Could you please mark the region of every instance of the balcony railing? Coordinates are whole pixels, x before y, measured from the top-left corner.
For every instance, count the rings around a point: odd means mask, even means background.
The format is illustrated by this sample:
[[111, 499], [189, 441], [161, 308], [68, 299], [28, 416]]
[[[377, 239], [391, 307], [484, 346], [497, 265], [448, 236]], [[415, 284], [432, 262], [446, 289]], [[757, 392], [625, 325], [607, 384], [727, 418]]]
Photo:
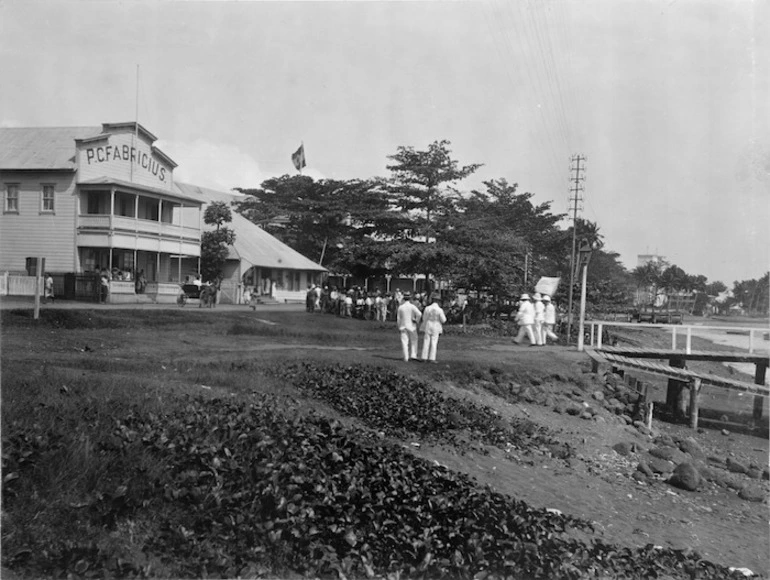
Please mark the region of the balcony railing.
[[198, 227], [184, 226], [151, 220], [109, 215], [81, 215], [78, 219], [78, 229], [83, 230], [100, 231], [104, 232], [115, 231], [129, 232], [178, 239], [200, 240], [200, 231]]

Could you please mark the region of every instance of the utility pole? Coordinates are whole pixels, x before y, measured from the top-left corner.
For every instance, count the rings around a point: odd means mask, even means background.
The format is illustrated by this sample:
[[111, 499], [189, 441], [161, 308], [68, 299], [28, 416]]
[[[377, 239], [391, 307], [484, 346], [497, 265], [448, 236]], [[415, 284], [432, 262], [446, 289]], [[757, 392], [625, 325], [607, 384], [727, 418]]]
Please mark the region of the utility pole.
[[580, 174], [585, 171], [586, 156], [579, 154], [571, 156], [570, 171], [571, 175], [570, 178], [569, 201], [573, 214], [572, 218], [573, 224], [572, 244], [570, 264], [570, 279], [568, 305], [567, 342], [569, 344], [571, 340], [572, 317], [573, 307], [573, 291], [575, 272], [576, 237], [577, 215], [579, 207], [583, 200], [582, 196], [584, 189], [584, 185], [585, 177]]

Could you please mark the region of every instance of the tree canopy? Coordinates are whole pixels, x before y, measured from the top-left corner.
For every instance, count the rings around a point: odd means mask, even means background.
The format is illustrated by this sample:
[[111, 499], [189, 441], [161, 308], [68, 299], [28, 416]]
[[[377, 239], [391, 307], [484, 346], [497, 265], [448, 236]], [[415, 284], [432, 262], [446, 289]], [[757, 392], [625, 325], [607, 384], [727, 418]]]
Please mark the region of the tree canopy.
[[[388, 273], [396, 275], [424, 274], [452, 281], [454, 286], [487, 291], [500, 297], [531, 290], [539, 276], [559, 276], [563, 280], [556, 298], [566, 301], [571, 262], [573, 230], [576, 240], [586, 239], [594, 247], [587, 278], [587, 300], [594, 308], [613, 309], [634, 303], [634, 289], [648, 291], [650, 303], [669, 292], [714, 292], [723, 287], [716, 283], [709, 285], [705, 276], [690, 275], [677, 266], [654, 261], [629, 272], [621, 263], [619, 254], [605, 248], [599, 224], [581, 218], [564, 228], [566, 214], [553, 212], [552, 202], [534, 203], [534, 193], [518, 191], [518, 185], [501, 178], [484, 181], [482, 188], [462, 192], [457, 184], [477, 171], [482, 164], [462, 164], [452, 156], [450, 141], [440, 140], [420, 151], [410, 146], [399, 146], [394, 154], [387, 157], [390, 177], [346, 180], [314, 179], [305, 175], [286, 175], [265, 180], [259, 187], [238, 189], [248, 197], [235, 205], [238, 212], [302, 254], [335, 272], [364, 278]], [[762, 293], [747, 282], [738, 289], [750, 304], [760, 304]]]

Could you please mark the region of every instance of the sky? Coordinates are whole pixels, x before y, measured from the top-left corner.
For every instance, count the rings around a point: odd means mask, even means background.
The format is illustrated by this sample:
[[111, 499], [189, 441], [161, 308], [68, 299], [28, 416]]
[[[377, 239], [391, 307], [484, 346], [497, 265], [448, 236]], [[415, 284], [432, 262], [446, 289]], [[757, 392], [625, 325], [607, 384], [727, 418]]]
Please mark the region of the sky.
[[156, 145], [178, 164], [174, 179], [221, 189], [259, 186], [266, 178], [295, 173], [290, 155], [303, 143], [308, 165], [303, 172], [315, 178], [353, 179], [388, 175], [387, 164], [400, 145], [424, 150], [434, 141], [447, 139], [459, 164], [484, 163], [474, 175], [454, 185], [460, 190], [483, 189], [483, 181], [504, 178], [559, 213], [570, 213], [571, 156], [585, 157], [579, 216], [598, 223], [607, 250], [617, 252], [626, 268], [635, 268], [638, 254], [657, 254], [688, 272], [728, 283], [762, 276], [770, 267], [770, 6], [766, 0], [659, 0], [271, 1], [158, 1], [148, 2], [3, 0], [0, 5], [0, 126], [87, 126], [137, 120], [159, 139]]

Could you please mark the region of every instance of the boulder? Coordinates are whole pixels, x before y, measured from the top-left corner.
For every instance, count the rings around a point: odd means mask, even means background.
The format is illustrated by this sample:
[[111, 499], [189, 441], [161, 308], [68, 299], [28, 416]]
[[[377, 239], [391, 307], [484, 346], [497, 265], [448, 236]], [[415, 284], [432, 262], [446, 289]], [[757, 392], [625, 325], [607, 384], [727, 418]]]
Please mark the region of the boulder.
[[672, 437], [664, 433], [655, 439], [655, 443], [660, 446], [673, 447], [677, 447]]
[[631, 425], [633, 421], [631, 417], [627, 414], [623, 414], [622, 413], [621, 418], [627, 425]]
[[638, 470], [635, 470], [631, 475], [631, 477], [637, 481], [644, 482], [648, 482], [649, 478], [646, 474]]
[[716, 456], [711, 456], [711, 455], [707, 457], [707, 461], [712, 464], [722, 467], [724, 467], [726, 461], [724, 458]]
[[649, 478], [653, 477], [654, 473], [650, 467], [646, 462], [642, 461], [637, 465], [636, 470], [644, 475]]
[[677, 448], [666, 446], [661, 446], [650, 449], [649, 453], [653, 456], [679, 464], [685, 462], [687, 458], [685, 454]]
[[669, 484], [688, 491], [696, 491], [700, 485], [701, 481], [700, 475], [694, 464], [687, 462], [678, 464], [669, 480]]
[[561, 400], [558, 400], [553, 407], [553, 411], [558, 413], [561, 414], [565, 414], [567, 411], [567, 403]]
[[708, 480], [724, 488], [738, 490], [742, 489], [743, 487], [742, 483], [738, 481], [738, 477], [734, 474], [729, 473], [723, 470], [716, 469], [712, 469], [709, 475]]
[[658, 473], [664, 475], [669, 474], [673, 472], [675, 467], [673, 462], [659, 458], [654, 457], [649, 461], [649, 466], [653, 473]]
[[748, 472], [748, 467], [743, 463], [733, 459], [728, 458], [726, 462], [726, 466], [729, 472], [738, 473], [744, 474]]
[[626, 442], [615, 443], [612, 448], [619, 454], [623, 456], [628, 456], [632, 452], [633, 448], [633, 444]]
[[756, 468], [749, 468], [746, 474], [749, 478], [754, 479], [762, 479], [762, 471]]
[[739, 490], [738, 495], [741, 499], [752, 502], [763, 502], [765, 499], [765, 494], [764, 490], [760, 487], [756, 486], [746, 486]]
[[702, 447], [700, 445], [694, 438], [690, 437], [679, 441], [679, 449], [684, 453], [688, 454], [695, 459], [701, 459], [705, 458], [705, 454]]
[[601, 391], [597, 390], [592, 393], [592, 397], [596, 400], [600, 402], [604, 401], [605, 399], [604, 393]]
[[583, 413], [583, 409], [582, 406], [574, 405], [576, 404], [570, 404], [566, 409], [566, 413], [570, 415], [577, 416]]
[[762, 479], [765, 480], [770, 480], [770, 468], [766, 467], [765, 467], [762, 472]]

